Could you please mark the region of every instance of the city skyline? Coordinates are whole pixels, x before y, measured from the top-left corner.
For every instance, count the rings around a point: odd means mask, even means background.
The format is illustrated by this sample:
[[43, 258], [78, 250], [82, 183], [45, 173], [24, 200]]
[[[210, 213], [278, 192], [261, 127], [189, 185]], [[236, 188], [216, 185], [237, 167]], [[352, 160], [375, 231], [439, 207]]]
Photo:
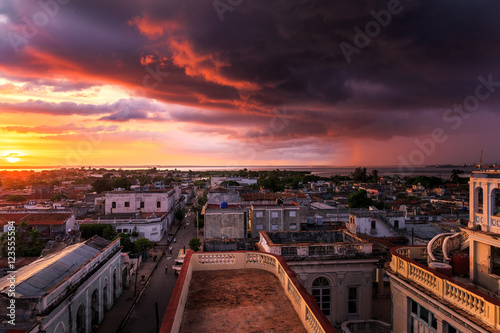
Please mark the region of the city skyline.
[[500, 69], [497, 60], [499, 55], [500, 23], [495, 17], [500, 5], [492, 0], [478, 3], [458, 2], [426, 3], [389, 0], [366, 4], [315, 2], [213, 1], [134, 1], [89, 3], [75, 0], [11, 1], [0, 4], [0, 129], [1, 137], [0, 166], [73, 166], [166, 165], [246, 167], [258, 166], [375, 165], [423, 166], [435, 164], [478, 163], [484, 151], [483, 161], [496, 164], [500, 149], [495, 143], [499, 138]]

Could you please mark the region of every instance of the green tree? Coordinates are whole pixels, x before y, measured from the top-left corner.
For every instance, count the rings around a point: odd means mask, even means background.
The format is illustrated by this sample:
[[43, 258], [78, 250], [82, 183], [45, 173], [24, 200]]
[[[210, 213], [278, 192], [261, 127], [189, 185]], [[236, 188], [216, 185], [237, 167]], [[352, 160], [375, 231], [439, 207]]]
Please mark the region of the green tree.
[[452, 169], [451, 174], [451, 181], [458, 183], [460, 182], [461, 178], [459, 175], [464, 173], [464, 171], [459, 169]]
[[6, 197], [6, 201], [15, 202], [22, 202], [27, 201], [26, 197], [25, 197], [21, 195], [7, 195]]
[[[26, 223], [22, 222], [19, 226], [16, 226], [16, 230], [14, 231], [15, 243], [15, 252], [17, 257], [36, 257], [40, 256], [46, 241], [39, 240], [40, 234], [39, 230], [34, 229], [30, 229]], [[0, 241], [2, 245], [2, 254], [5, 258], [7, 256], [10, 245], [12, 234], [9, 234], [9, 232], [4, 232], [0, 237]]]
[[66, 195], [59, 193], [52, 195], [50, 199], [50, 201], [59, 201], [63, 199], [66, 199], [67, 197]]
[[367, 195], [367, 194], [366, 190], [358, 190], [358, 191], [349, 195], [347, 201], [349, 208], [367, 208], [372, 205], [373, 205], [373, 201]]
[[131, 242], [130, 237], [128, 234], [124, 233], [119, 233], [118, 236], [120, 239], [120, 243], [123, 248], [122, 252], [134, 252], [134, 245], [132, 241]]
[[366, 182], [368, 178], [367, 174], [367, 170], [366, 168], [358, 167], [351, 173], [351, 176], [354, 181], [365, 182]]
[[185, 217], [185, 213], [184, 209], [179, 209], [181, 210], [177, 210], [174, 216], [178, 221], [182, 222]]
[[130, 190], [131, 183], [128, 179], [128, 178], [123, 176], [121, 177], [115, 178], [111, 183], [112, 188], [123, 188], [127, 190]]
[[116, 231], [114, 227], [108, 224], [107, 224], [103, 230], [102, 233], [102, 237], [108, 240], [111, 240], [115, 238], [116, 236]]
[[153, 245], [153, 244], [149, 239], [145, 238], [140, 238], [133, 242], [135, 251], [138, 253], [144, 252], [151, 248]]
[[105, 191], [109, 191], [112, 190], [111, 184], [109, 180], [105, 178], [101, 178], [96, 180], [91, 184], [94, 192], [101, 193]]
[[196, 252], [199, 251], [199, 250], [201, 246], [201, 242], [199, 238], [195, 237], [190, 240], [188, 246], [189, 244], [190, 249]]
[[373, 169], [370, 176], [371, 181], [376, 182], [378, 182], [379, 178], [379, 171], [377, 169]]

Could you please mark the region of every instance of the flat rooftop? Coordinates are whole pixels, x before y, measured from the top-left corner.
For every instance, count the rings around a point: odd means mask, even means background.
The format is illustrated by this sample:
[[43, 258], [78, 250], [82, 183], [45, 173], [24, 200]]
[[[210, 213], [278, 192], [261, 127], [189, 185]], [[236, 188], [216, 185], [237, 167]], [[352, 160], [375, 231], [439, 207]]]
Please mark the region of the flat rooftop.
[[343, 230], [320, 230], [316, 231], [300, 231], [278, 232], [263, 232], [268, 236], [270, 241], [275, 245], [280, 244], [314, 243], [336, 243], [347, 242], [366, 243], [365, 241]]
[[195, 332], [307, 332], [288, 298], [283, 291], [280, 282], [272, 273], [255, 269], [237, 270], [197, 271], [193, 273], [181, 326], [180, 333]]

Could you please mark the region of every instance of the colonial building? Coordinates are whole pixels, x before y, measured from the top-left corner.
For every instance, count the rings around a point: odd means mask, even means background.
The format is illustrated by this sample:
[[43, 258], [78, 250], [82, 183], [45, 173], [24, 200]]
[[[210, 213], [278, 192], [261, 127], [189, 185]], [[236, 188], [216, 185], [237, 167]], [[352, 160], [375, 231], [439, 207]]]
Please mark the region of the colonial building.
[[40, 237], [47, 239], [61, 239], [65, 237], [70, 230], [75, 230], [75, 216], [72, 212], [62, 211], [45, 211], [41, 212], [23, 211], [17, 211], [15, 212], [0, 212], [0, 233], [4, 231], [4, 226], [6, 226], [7, 222], [14, 221], [16, 226], [19, 226], [22, 222], [26, 223], [28, 227], [33, 228], [40, 231]]
[[249, 226], [251, 237], [255, 238], [259, 237], [259, 231], [293, 231], [300, 230], [300, 208], [297, 203], [283, 204], [278, 203], [273, 205], [251, 205], [249, 217]]
[[247, 238], [248, 214], [248, 208], [235, 205], [229, 205], [223, 201], [220, 205], [207, 204], [204, 210], [204, 235], [205, 239], [238, 239]]
[[[110, 309], [122, 291], [121, 282], [122, 278], [121, 265], [121, 249], [119, 240], [109, 241], [96, 236], [87, 241], [69, 246], [57, 253], [39, 259], [0, 279], [0, 305], [3, 314], [10, 304], [14, 304], [15, 310], [8, 313], [12, 316], [3, 316], [0, 325], [0, 331], [11, 329], [26, 330], [32, 332], [53, 332], [57, 333], [74, 332], [91, 332], [102, 320], [106, 311]], [[15, 327], [7, 322], [14, 319]]]
[[268, 331], [285, 332], [314, 332], [335, 333], [336, 331], [318, 307], [315, 301], [306, 291], [283, 258], [272, 254], [252, 251], [212, 252], [194, 252], [188, 250], [160, 329], [160, 333], [195, 332], [264, 332]]
[[118, 213], [164, 212], [174, 208], [176, 203], [180, 198], [180, 189], [178, 186], [168, 190], [162, 190], [144, 191], [140, 192], [136, 191], [121, 191], [107, 192], [104, 197], [105, 201], [105, 214]]
[[400, 235], [406, 233], [406, 229], [405, 216], [404, 212], [388, 211], [379, 210], [371, 206], [369, 210], [362, 210], [351, 212], [349, 215], [349, 220], [346, 224], [347, 229], [352, 233], [356, 234], [357, 233], [378, 237], [390, 237]]
[[331, 230], [329, 231], [276, 232], [260, 232], [259, 247], [266, 252], [282, 256], [290, 267], [294, 271], [304, 287], [315, 299], [321, 310], [332, 324], [339, 325], [346, 320], [362, 320], [371, 319], [372, 313], [372, 275], [379, 259], [372, 254], [372, 244], [359, 238], [345, 230]]
[[386, 267], [390, 277], [393, 303], [393, 332], [500, 332], [500, 244], [498, 206], [497, 194], [500, 187], [500, 171], [474, 171], [470, 179], [470, 220], [468, 228], [461, 228], [461, 232], [441, 234], [433, 238], [427, 246], [400, 247], [392, 249], [392, 262]]

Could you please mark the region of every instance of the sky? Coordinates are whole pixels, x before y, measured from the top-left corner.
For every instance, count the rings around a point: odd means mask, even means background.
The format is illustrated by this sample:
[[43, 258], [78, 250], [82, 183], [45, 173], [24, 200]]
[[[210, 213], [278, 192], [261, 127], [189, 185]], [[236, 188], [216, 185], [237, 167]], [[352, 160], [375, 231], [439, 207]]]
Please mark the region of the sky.
[[120, 1], [46, 0], [3, 0], [0, 5], [0, 166], [198, 165], [244, 167], [260, 165], [296, 165], [367, 166], [398, 165], [409, 168], [433, 164], [478, 163], [483, 150], [483, 162], [500, 162], [500, 26], [498, 1], [371, 1], [289, 0], [285, 1], [243, 0], [124, 0]]

